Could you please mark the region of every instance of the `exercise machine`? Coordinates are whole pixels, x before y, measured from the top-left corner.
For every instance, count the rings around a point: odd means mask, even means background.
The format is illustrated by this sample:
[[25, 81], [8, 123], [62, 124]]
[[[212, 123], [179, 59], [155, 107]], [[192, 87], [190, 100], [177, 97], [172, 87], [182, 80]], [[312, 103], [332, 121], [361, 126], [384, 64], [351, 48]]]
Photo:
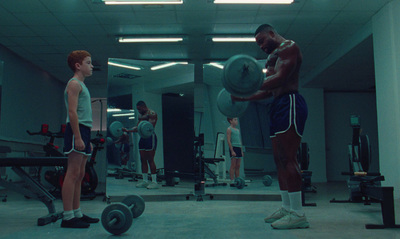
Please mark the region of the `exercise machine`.
[[[216, 138], [215, 148], [214, 153], [214, 157], [212, 158], [202, 158], [204, 165], [204, 169], [209, 178], [213, 180], [214, 182], [210, 184], [205, 184], [206, 187], [222, 186], [226, 186], [228, 184], [224, 181], [226, 180], [226, 168], [225, 145], [225, 136], [222, 132], [218, 132]], [[210, 165], [213, 165], [215, 168], [215, 170], [211, 170]], [[222, 167], [222, 175], [220, 175], [220, 167]], [[204, 145], [204, 142], [200, 142], [203, 143]]]
[[352, 143], [348, 146], [349, 156], [349, 172], [342, 172], [342, 175], [346, 175], [349, 176], [347, 183], [350, 192], [350, 196], [348, 200], [336, 200], [335, 198], [330, 201], [332, 203], [358, 203], [362, 202], [366, 205], [370, 205], [373, 201], [381, 204], [381, 208], [383, 223], [382, 225], [374, 224], [366, 224], [365, 227], [369, 229], [400, 228], [400, 225], [395, 225], [395, 220], [394, 199], [393, 195], [394, 187], [385, 187], [381, 186], [381, 182], [385, 180], [384, 176], [379, 173], [369, 172], [369, 168], [371, 163], [371, 149], [368, 136], [366, 135], [361, 135], [361, 130], [360, 117], [357, 115], [351, 115], [350, 120], [350, 124], [353, 130]]
[[[93, 151], [90, 158], [87, 161], [85, 168], [85, 175], [82, 181], [81, 191], [82, 193], [82, 199], [92, 199], [98, 195], [103, 195], [95, 193], [98, 183], [98, 177], [96, 172], [94, 168], [96, 156], [98, 151], [104, 149], [103, 145], [105, 141], [99, 131], [95, 138], [91, 139], [91, 143], [93, 144]], [[53, 143], [56, 138], [63, 138], [66, 126], [65, 124], [61, 125], [60, 131], [55, 133], [48, 130], [49, 126], [46, 124], [42, 124], [40, 131], [36, 132], [31, 132], [27, 130], [27, 132], [30, 136], [37, 135], [45, 136], [50, 138], [48, 143], [42, 147], [46, 157], [64, 157], [64, 154], [57, 150], [60, 148]], [[49, 183], [54, 187], [50, 192], [57, 198], [61, 198], [61, 190], [63, 183], [67, 167], [67, 164], [62, 166], [56, 166], [51, 170], [47, 170], [44, 175], [45, 180]], [[40, 184], [41, 178], [41, 167], [39, 167], [37, 179]]]
[[[4, 187], [8, 189], [22, 194], [26, 197], [35, 199], [40, 201], [44, 203], [48, 210], [48, 215], [39, 218], [37, 222], [38, 226], [42, 226], [55, 221], [62, 218], [62, 212], [56, 212], [54, 202], [56, 199], [45, 187], [36, 180], [29, 175], [22, 167], [29, 166], [27, 167], [38, 166], [67, 166], [67, 157], [2, 157], [0, 160], [0, 167], [10, 167], [22, 180], [24, 184], [15, 183], [2, 178], [0, 178], [0, 186]], [[0, 146], [0, 153], [5, 154], [11, 152], [11, 148], [4, 146]]]

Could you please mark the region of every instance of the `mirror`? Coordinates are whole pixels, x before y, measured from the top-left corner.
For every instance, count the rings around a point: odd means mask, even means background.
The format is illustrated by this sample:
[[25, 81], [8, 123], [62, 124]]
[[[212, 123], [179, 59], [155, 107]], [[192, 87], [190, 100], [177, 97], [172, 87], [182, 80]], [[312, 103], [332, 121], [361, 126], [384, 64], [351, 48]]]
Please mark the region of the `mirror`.
[[[120, 138], [114, 134], [115, 129], [110, 129], [110, 125], [117, 121], [125, 128], [131, 129], [138, 124], [139, 113], [136, 107], [137, 101], [144, 101], [149, 109], [153, 110], [157, 115], [157, 122], [154, 128], [157, 139], [157, 146], [154, 159], [157, 170], [157, 175], [161, 178], [165, 177], [167, 171], [176, 170], [183, 173], [187, 170], [192, 172], [193, 168], [191, 160], [184, 160], [193, 157], [193, 110], [194, 66], [185, 62], [177, 62], [155, 61], [124, 59], [110, 58], [108, 72], [107, 149], [108, 172], [107, 183], [107, 194], [111, 196], [124, 196], [132, 193], [147, 194], [156, 194], [164, 190], [142, 190], [136, 189], [136, 184], [142, 180], [142, 171], [138, 143], [140, 139], [138, 133], [127, 133], [127, 137], [123, 136], [123, 142], [118, 141]], [[165, 179], [159, 186], [165, 183]]]
[[[239, 118], [239, 123], [238, 127], [240, 130], [244, 147], [244, 157], [241, 162], [240, 172], [240, 176], [245, 178], [247, 181], [259, 180], [260, 185], [265, 175], [271, 175], [275, 182], [270, 187], [266, 187], [259, 191], [251, 191], [251, 193], [262, 194], [274, 192], [280, 192], [276, 178], [276, 167], [274, 163], [272, 152], [272, 144], [269, 135], [269, 108], [273, 98], [250, 103], [244, 115]], [[231, 125], [227, 122], [227, 117], [220, 113], [216, 104], [216, 100], [219, 93], [223, 88], [221, 80], [223, 71], [223, 62], [203, 64], [203, 81], [204, 85], [203, 92], [203, 113], [201, 121], [201, 128], [198, 123], [194, 123], [204, 134], [205, 156], [212, 157], [216, 154], [218, 146], [218, 141], [220, 136], [224, 138], [223, 152], [226, 159], [226, 165], [218, 168], [220, 169], [225, 167], [228, 172], [230, 167], [229, 148], [226, 139], [227, 128]], [[230, 177], [228, 173], [225, 175], [220, 170], [220, 181], [230, 182]], [[266, 60], [259, 60], [259, 65], [264, 66]], [[243, 190], [241, 193], [250, 193]], [[195, 116], [199, 113], [195, 112]]]
[[0, 120], [1, 118], [1, 103], [2, 91], [3, 79], [4, 63], [4, 62], [0, 60]]

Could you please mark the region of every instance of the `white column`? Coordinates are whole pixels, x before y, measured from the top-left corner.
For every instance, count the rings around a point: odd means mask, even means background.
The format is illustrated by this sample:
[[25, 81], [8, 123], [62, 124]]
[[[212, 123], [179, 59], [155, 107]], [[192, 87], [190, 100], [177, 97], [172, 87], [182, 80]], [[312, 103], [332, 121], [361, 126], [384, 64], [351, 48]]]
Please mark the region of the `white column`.
[[396, 189], [394, 195], [396, 199], [400, 198], [400, 94], [400, 33], [399, 29], [400, 23], [400, 0], [394, 0], [386, 5], [383, 9], [372, 18], [374, 56], [377, 106], [378, 130], [380, 171], [385, 177], [384, 186], [392, 186]]

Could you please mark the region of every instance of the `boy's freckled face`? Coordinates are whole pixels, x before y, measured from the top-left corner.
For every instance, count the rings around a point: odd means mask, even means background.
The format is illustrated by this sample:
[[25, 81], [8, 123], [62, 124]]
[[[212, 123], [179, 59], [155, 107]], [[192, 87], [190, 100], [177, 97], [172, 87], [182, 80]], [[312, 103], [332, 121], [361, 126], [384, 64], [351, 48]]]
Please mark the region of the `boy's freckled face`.
[[85, 76], [91, 76], [93, 72], [93, 67], [91, 59], [91, 57], [87, 56], [82, 62], [80, 69]]

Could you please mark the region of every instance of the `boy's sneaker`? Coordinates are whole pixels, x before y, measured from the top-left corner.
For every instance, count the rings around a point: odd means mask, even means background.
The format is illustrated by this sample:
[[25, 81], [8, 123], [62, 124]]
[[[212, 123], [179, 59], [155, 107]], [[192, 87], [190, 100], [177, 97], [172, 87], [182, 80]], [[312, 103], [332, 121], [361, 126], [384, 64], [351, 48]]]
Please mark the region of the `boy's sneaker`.
[[138, 188], [148, 188], [146, 187], [150, 184], [147, 182], [143, 181], [139, 183], [135, 186]]
[[66, 228], [87, 228], [91, 225], [89, 223], [85, 222], [82, 220], [78, 218], [75, 217], [69, 220], [62, 220], [61, 225], [61, 227]]
[[292, 211], [289, 214], [277, 221], [271, 224], [271, 226], [275, 229], [292, 229], [303, 228], [307, 228], [309, 227], [309, 223], [306, 218], [305, 215], [301, 216], [296, 213]]
[[79, 218], [81, 220], [87, 223], [98, 223], [99, 221], [99, 219], [97, 218], [93, 218], [88, 216], [84, 214], [83, 213], [83, 217]]
[[159, 187], [159, 185], [155, 182], [151, 182], [147, 187], [147, 189], [158, 189]]
[[272, 223], [282, 218], [290, 213], [288, 210], [282, 207], [279, 209], [271, 215], [265, 218], [264, 221], [267, 223]]

